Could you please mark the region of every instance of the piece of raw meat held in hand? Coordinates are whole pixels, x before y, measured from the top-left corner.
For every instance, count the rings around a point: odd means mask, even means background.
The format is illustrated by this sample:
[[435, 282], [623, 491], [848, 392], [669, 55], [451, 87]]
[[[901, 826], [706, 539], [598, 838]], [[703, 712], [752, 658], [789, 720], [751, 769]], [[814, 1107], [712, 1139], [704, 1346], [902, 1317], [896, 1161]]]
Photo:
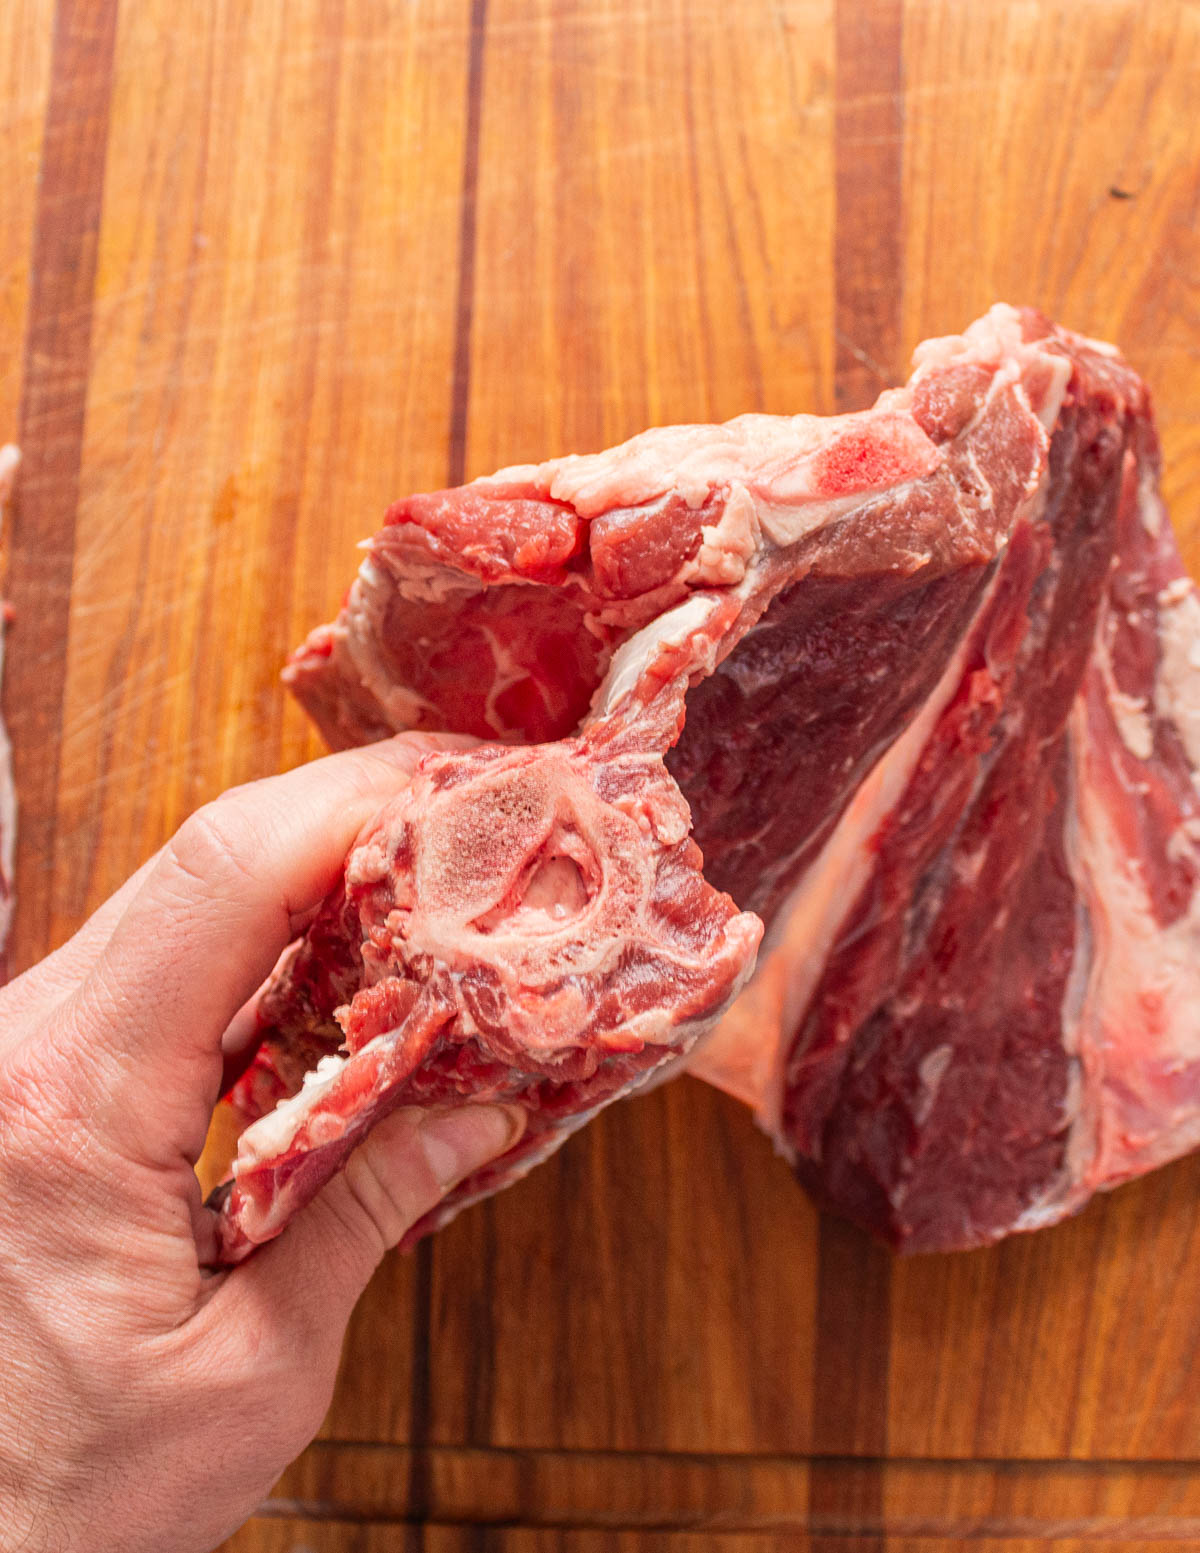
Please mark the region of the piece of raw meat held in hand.
[[[861, 414], [833, 418], [746, 416], [722, 426], [666, 427], [596, 456], [563, 458], [397, 504], [374, 540], [338, 620], [314, 632], [286, 670], [288, 682], [335, 746], [420, 727], [537, 746], [510, 756], [548, 760], [552, 739], [591, 760], [595, 739], [634, 733], [634, 707], [669, 706], [649, 744], [682, 794], [707, 883], [768, 927], [756, 978], [689, 1060], [692, 1070], [742, 1097], [815, 1192], [893, 1244], [916, 1250], [978, 1244], [1073, 1212], [1089, 1195], [1200, 1143], [1200, 610], [1157, 495], [1157, 447], [1145, 388], [1112, 348], [1055, 328], [1035, 312], [996, 307], [963, 335], [922, 345], [911, 381]], [[342, 1034], [300, 995], [234, 1096], [246, 1117], [258, 1117]], [[312, 942], [310, 983], [341, 971], [335, 931]], [[233, 1193], [250, 1187], [251, 1143]]]
[[661, 759], [680, 722], [683, 681], [655, 676], [664, 654], [682, 663], [709, 655], [719, 604], [675, 641], [647, 643], [636, 679], [613, 684], [615, 705], [579, 738], [536, 747], [481, 746], [426, 756], [411, 783], [358, 838], [339, 890], [282, 967], [259, 1007], [266, 1039], [234, 1093], [242, 1112], [262, 1117], [240, 1139], [235, 1178], [220, 1193], [223, 1260], [235, 1261], [280, 1230], [340, 1166], [368, 1128], [396, 1107], [451, 1105], [484, 1098], [521, 1105], [528, 1115], [523, 1137], [503, 1158], [467, 1180], [412, 1232], [411, 1239], [447, 1220], [464, 1204], [520, 1177], [601, 1107], [678, 1064], [729, 1003], [752, 969], [762, 924], [704, 881], [685, 803]]

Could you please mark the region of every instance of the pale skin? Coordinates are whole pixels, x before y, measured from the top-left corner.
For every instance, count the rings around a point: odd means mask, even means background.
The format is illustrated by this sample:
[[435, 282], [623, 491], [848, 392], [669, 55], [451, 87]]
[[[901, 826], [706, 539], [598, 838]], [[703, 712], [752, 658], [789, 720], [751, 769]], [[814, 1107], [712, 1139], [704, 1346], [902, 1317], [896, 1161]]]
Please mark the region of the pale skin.
[[287, 1464], [315, 1434], [329, 1404], [348, 1317], [381, 1258], [458, 1180], [508, 1147], [520, 1131], [520, 1117], [492, 1106], [388, 1117], [285, 1233], [235, 1270], [212, 1276], [202, 1270], [213, 1246], [213, 1221], [193, 1172], [221, 1086], [225, 1054], [247, 1025], [244, 1009], [308, 914], [333, 885], [359, 828], [405, 783], [432, 741], [407, 736], [233, 790], [203, 809], [57, 952], [0, 991], [0, 1550], [39, 1553], [205, 1553], [250, 1515]]

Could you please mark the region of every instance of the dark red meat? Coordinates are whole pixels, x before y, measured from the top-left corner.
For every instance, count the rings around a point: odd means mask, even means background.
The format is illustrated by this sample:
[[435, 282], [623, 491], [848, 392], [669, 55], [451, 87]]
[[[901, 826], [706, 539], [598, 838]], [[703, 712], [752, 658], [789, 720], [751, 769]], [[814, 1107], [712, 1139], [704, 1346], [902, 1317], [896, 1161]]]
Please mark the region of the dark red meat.
[[[667, 427], [602, 454], [521, 468], [392, 508], [338, 617], [297, 652], [285, 676], [335, 746], [406, 728], [449, 729], [503, 742], [433, 760], [353, 854], [346, 883], [263, 1001], [264, 1048], [234, 1095], [250, 1126], [229, 1201], [227, 1255], [275, 1232], [385, 1109], [500, 1095], [525, 1103], [533, 1121], [526, 1140], [461, 1195], [503, 1186], [606, 1100], [681, 1063], [746, 1099], [812, 1190], [897, 1246], [969, 1246], [1059, 1218], [1103, 1188], [1200, 1143], [1200, 609], [1157, 495], [1157, 449], [1145, 387], [1112, 349], [1055, 328], [1037, 314], [998, 307], [963, 335], [921, 346], [912, 380], [864, 414], [837, 418], [746, 416], [720, 427]], [[579, 843], [581, 796], [650, 827]], [[640, 871], [633, 919], [588, 910], [634, 863]], [[469, 938], [421, 937], [436, 910], [469, 924]], [[708, 1035], [751, 966], [760, 921], [769, 933], [755, 978]], [[277, 1116], [270, 1111], [323, 1052], [331, 1061]], [[422, 861], [444, 831], [457, 839], [431, 877]], [[539, 899], [558, 911], [552, 933], [541, 927]]]
[[[681, 678], [656, 679], [652, 661], [580, 737], [542, 746], [487, 745], [428, 757], [411, 784], [368, 826], [347, 863], [344, 887], [325, 906], [261, 1000], [265, 1042], [235, 1091], [243, 1112], [262, 1118], [242, 1136], [236, 1177], [222, 1193], [223, 1257], [234, 1261], [279, 1230], [345, 1160], [367, 1129], [398, 1106], [446, 1105], [474, 1098], [521, 1104], [529, 1117], [524, 1135], [503, 1161], [464, 1183], [427, 1223], [442, 1222], [466, 1202], [524, 1173], [601, 1106], [678, 1064], [734, 997], [753, 967], [762, 924], [704, 881], [685, 803], [661, 760], [683, 712]], [[703, 658], [723, 613], [717, 608], [676, 650]]]

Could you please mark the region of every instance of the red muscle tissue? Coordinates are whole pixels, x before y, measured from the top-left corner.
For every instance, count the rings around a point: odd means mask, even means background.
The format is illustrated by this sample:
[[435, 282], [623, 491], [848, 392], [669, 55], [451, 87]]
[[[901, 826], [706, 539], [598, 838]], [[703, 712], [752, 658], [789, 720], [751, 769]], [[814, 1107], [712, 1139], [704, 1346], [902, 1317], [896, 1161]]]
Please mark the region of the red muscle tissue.
[[813, 1192], [898, 1248], [951, 1249], [1054, 1221], [1106, 1188], [1200, 1143], [1200, 607], [1157, 493], [1157, 445], [1146, 388], [1112, 348], [1056, 328], [1036, 313], [998, 306], [963, 334], [920, 346], [911, 380], [860, 415], [763, 417], [650, 431], [609, 452], [519, 468], [392, 507], [335, 622], [312, 633], [284, 676], [335, 747], [407, 729], [454, 730], [488, 742], [428, 758], [413, 784], [360, 837], [339, 890], [278, 972], [262, 1003], [263, 1046], [231, 1096], [248, 1123], [221, 1204], [226, 1261], [276, 1233], [391, 1108], [501, 1096], [526, 1106], [531, 1125], [511, 1153], [461, 1187], [416, 1233], [521, 1175], [604, 1103], [685, 1066], [744, 1099]]

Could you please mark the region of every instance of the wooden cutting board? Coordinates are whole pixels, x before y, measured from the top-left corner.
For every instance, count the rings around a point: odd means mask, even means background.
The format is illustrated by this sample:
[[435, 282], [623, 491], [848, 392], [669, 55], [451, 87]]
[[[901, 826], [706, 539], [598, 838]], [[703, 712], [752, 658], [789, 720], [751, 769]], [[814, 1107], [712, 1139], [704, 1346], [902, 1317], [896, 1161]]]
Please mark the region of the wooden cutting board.
[[[1196, 0], [147, 0], [12, 0], [0, 9], [0, 304], [10, 363], [0, 382], [0, 430], [27, 453], [9, 541], [8, 592], [16, 607], [5, 692], [21, 791], [17, 965], [55, 945], [204, 798], [317, 753], [317, 743], [276, 683], [284, 652], [332, 609], [388, 499], [523, 460], [602, 447], [655, 422], [860, 407], [901, 377], [918, 338], [959, 329], [996, 298], [1035, 303], [1070, 326], [1117, 341], [1155, 389], [1165, 450], [1167, 495], [1193, 565], [1200, 565], [1200, 15]], [[1177, 1547], [1200, 1536], [1200, 1157], [1113, 1194], [1064, 1227], [972, 1255], [898, 1262], [810, 1208], [739, 1106], [687, 1080], [610, 1112], [526, 1183], [380, 1271], [355, 1319], [327, 1426], [231, 1550], [536, 1549], [906, 1550]]]

